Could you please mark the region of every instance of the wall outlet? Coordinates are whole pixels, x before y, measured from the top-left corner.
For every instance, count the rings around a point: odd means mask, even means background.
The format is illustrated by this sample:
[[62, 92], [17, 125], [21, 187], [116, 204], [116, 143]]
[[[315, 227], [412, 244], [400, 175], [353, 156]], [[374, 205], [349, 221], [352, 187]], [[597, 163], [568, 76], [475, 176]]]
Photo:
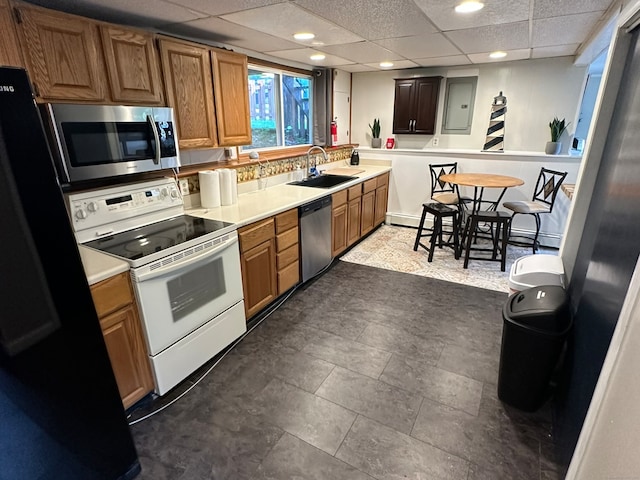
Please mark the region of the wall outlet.
[[189, 193], [189, 183], [187, 179], [183, 179], [179, 180], [179, 187], [182, 195], [188, 195]]
[[432, 145], [434, 146], [438, 146], [439, 144], [439, 139], [438, 137], [434, 137], [432, 140]]

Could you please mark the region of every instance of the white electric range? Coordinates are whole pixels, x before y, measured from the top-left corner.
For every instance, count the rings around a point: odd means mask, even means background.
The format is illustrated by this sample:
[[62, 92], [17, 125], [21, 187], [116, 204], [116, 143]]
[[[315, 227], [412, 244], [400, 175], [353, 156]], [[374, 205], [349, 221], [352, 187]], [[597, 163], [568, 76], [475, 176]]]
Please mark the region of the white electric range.
[[163, 395], [203, 364], [243, 334], [246, 330], [238, 241], [236, 227], [230, 223], [185, 215], [183, 199], [174, 179], [163, 179], [68, 194], [67, 201], [71, 220], [78, 242], [85, 246], [127, 261], [131, 267], [131, 277], [146, 337], [150, 360], [155, 378], [157, 394]]

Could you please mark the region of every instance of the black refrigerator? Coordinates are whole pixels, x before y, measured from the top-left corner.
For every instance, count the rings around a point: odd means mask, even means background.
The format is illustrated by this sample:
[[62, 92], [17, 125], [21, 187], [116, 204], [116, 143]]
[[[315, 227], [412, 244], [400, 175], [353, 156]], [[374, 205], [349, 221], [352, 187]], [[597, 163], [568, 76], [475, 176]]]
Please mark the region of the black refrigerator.
[[0, 480], [75, 479], [133, 479], [140, 471], [138, 458], [115, 381], [77, 246], [66, 211], [63, 195], [27, 74], [23, 69], [4, 67], [0, 69], [0, 424]]

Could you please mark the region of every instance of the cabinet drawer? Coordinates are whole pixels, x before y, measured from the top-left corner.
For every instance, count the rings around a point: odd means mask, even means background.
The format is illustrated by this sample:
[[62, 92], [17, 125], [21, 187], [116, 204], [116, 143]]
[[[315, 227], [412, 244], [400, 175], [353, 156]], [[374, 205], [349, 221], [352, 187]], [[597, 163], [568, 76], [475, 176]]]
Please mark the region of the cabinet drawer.
[[332, 207], [334, 208], [341, 205], [346, 203], [347, 201], [347, 189], [343, 189], [345, 190], [342, 190], [332, 194]]
[[133, 298], [128, 276], [128, 272], [124, 272], [91, 286], [91, 292], [98, 317], [102, 317], [123, 307], [133, 302]]
[[299, 262], [297, 261], [282, 270], [278, 271], [278, 293], [279, 295], [283, 293], [292, 287], [296, 285], [299, 281]]
[[386, 173], [381, 175], [377, 177], [376, 178], [377, 182], [376, 184], [376, 188], [378, 188], [385, 185], [388, 185], [389, 178], [389, 174], [388, 172]]
[[293, 228], [276, 236], [276, 244], [277, 252], [281, 252], [286, 249], [295, 244], [298, 243], [298, 228]]
[[241, 252], [244, 252], [274, 237], [275, 233], [274, 220], [272, 216], [271, 218], [242, 227], [238, 231]]
[[377, 184], [377, 180], [378, 179], [374, 178], [368, 180], [364, 182], [363, 191], [363, 193], [367, 193], [376, 189]]
[[276, 233], [279, 234], [294, 227], [298, 226], [298, 209], [293, 209], [286, 212], [280, 214], [276, 216]]
[[352, 187], [348, 188], [348, 200], [350, 201], [356, 198], [361, 197], [362, 193], [362, 184], [359, 184]]
[[298, 245], [297, 243], [293, 245], [277, 254], [277, 269], [281, 270], [285, 267], [296, 261], [298, 261], [299, 257], [299, 252]]

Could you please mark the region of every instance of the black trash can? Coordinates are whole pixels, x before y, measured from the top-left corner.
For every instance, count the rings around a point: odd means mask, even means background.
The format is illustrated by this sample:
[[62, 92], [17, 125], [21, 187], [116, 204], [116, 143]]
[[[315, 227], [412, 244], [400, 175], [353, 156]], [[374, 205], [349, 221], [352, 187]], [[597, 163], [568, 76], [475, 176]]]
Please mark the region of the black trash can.
[[572, 322], [567, 294], [562, 286], [550, 285], [531, 288], [510, 296], [503, 309], [503, 327], [498, 384], [498, 397], [505, 403], [524, 411], [532, 412], [540, 408], [548, 398], [550, 381], [561, 356]]

